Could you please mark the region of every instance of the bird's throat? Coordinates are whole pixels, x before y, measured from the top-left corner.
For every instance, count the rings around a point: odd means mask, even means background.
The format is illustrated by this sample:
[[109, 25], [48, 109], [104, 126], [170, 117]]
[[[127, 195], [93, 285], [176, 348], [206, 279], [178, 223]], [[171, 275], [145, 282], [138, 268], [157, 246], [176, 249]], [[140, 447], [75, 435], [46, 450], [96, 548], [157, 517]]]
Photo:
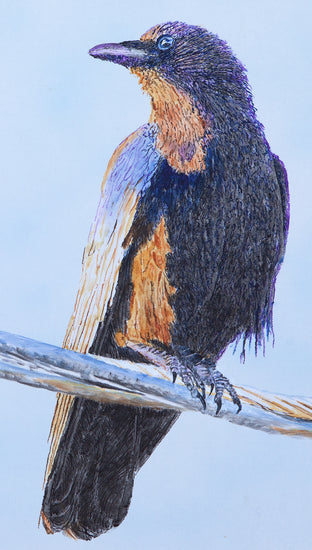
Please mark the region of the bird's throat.
[[211, 137], [209, 123], [201, 117], [197, 108], [188, 94], [178, 89], [153, 69], [144, 70], [135, 68], [130, 70], [139, 77], [139, 81], [145, 91], [151, 96], [152, 108], [150, 122], [157, 125], [158, 131], [156, 142], [156, 147], [165, 158], [170, 166], [178, 172], [187, 174], [205, 170], [205, 151], [207, 143]]

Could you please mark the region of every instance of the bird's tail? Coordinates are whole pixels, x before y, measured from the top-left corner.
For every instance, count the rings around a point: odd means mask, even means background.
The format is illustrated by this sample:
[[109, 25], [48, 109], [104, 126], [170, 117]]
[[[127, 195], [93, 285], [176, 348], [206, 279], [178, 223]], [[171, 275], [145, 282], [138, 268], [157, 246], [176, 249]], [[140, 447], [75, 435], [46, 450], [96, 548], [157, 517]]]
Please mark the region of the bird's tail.
[[[147, 459], [180, 414], [174, 411], [157, 411], [152, 409], [132, 407], [121, 405], [107, 405], [76, 397], [70, 399], [70, 408], [64, 395], [66, 406], [59, 401], [56, 411], [60, 411], [57, 419], [59, 427], [63, 425], [59, 439], [52, 442], [52, 457], [48, 466], [48, 472], [43, 501], [41, 515], [47, 533], [62, 531], [73, 537], [88, 540], [120, 524], [126, 516], [131, 499], [135, 474]], [[64, 422], [62, 415], [66, 417]]]

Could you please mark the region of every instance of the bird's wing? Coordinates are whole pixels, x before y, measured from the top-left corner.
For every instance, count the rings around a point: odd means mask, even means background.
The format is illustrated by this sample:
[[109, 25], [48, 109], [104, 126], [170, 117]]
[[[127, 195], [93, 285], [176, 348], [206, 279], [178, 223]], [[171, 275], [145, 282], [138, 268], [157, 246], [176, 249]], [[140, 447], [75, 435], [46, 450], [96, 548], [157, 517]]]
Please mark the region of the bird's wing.
[[128, 137], [116, 150], [110, 162], [103, 182], [101, 195], [95, 219], [91, 227], [88, 242], [84, 252], [82, 266], [82, 274], [73, 313], [71, 317], [65, 337], [63, 347], [83, 353], [87, 352], [94, 337], [99, 322], [103, 320], [107, 309], [111, 303], [117, 283], [119, 268], [125, 252], [124, 241], [131, 227], [141, 193], [148, 185], [152, 176], [156, 169], [159, 158], [154, 146], [154, 130], [149, 126], [144, 126]]
[[[155, 148], [155, 128], [150, 125], [145, 125], [132, 134], [117, 148], [110, 161], [103, 181], [100, 200], [95, 219], [91, 227], [87, 245], [84, 251], [81, 278], [73, 313], [70, 319], [63, 344], [64, 348], [74, 350], [81, 353], [87, 352], [94, 338], [98, 325], [103, 319], [108, 307], [111, 303], [116, 287], [120, 265], [125, 253], [125, 247], [124, 242], [131, 227], [141, 193], [147, 188], [156, 169], [160, 157]], [[70, 395], [58, 394], [58, 399], [51, 427], [51, 446], [46, 468], [46, 480], [50, 472], [54, 458], [66, 421], [73, 399]]]

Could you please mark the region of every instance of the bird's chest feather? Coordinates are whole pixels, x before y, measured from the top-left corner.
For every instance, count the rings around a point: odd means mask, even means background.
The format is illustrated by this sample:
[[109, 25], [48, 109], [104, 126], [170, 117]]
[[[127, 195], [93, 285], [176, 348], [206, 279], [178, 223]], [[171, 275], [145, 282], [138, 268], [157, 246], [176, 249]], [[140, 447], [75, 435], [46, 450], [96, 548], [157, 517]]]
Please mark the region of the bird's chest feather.
[[212, 138], [209, 120], [201, 116], [191, 97], [164, 78], [155, 70], [144, 70], [135, 68], [131, 71], [138, 76], [144, 91], [148, 92], [152, 98], [152, 110], [149, 122], [157, 126], [158, 130], [156, 141], [156, 148], [177, 173], [189, 174], [200, 171], [205, 170], [206, 166], [205, 159], [207, 146]]

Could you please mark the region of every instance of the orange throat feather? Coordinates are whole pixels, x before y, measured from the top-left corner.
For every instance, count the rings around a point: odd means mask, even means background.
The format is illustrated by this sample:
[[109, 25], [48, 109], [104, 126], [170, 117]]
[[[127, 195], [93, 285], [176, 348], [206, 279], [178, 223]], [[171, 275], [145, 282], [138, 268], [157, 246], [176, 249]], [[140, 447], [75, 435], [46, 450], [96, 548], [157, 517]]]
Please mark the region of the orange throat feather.
[[186, 92], [179, 90], [169, 82], [155, 69], [146, 69], [134, 68], [130, 71], [139, 77], [139, 81], [144, 91], [151, 95], [152, 110], [149, 122], [157, 125], [159, 130], [156, 140], [156, 147], [172, 168], [178, 172], [188, 174], [195, 172], [202, 171], [206, 168], [204, 151], [211, 136], [209, 124], [200, 114], [192, 99]]

